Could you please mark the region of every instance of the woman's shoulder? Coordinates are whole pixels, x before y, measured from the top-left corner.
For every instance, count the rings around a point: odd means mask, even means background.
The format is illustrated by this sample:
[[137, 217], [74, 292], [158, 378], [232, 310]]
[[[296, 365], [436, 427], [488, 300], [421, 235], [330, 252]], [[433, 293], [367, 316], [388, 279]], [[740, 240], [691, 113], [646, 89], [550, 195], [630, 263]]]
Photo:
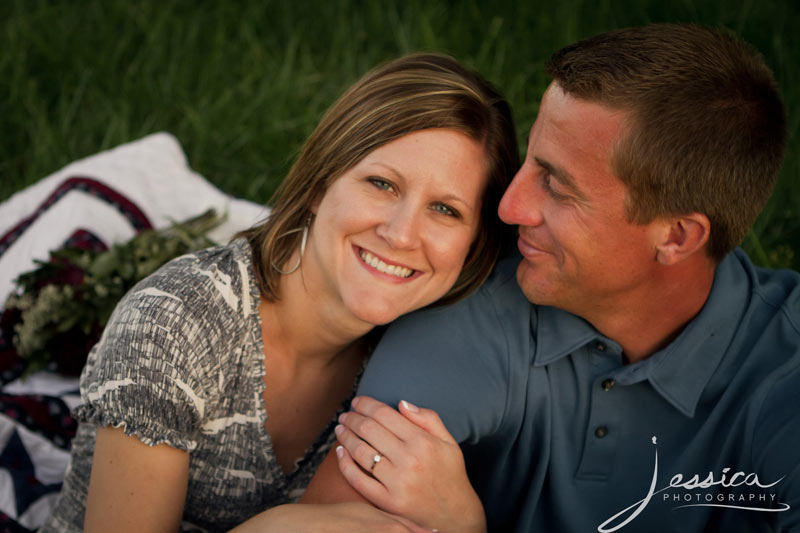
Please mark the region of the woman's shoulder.
[[[118, 425], [123, 422], [135, 423], [141, 441], [156, 444], [168, 428], [182, 428], [167, 442], [180, 443], [187, 450], [194, 446], [183, 438], [199, 428], [209, 416], [214, 416], [215, 399], [226, 393], [221, 388], [222, 375], [235, 382], [243, 370], [246, 376], [258, 374], [257, 344], [252, 341], [256, 322], [253, 316], [252, 288], [248, 271], [249, 251], [245, 242], [235, 242], [228, 245], [211, 248], [176, 258], [134, 287], [117, 306], [99, 341], [90, 353], [81, 378], [82, 418], [100, 425]], [[158, 413], [158, 416], [142, 418], [136, 413]]]
[[128, 374], [140, 369], [149, 376], [153, 368], [169, 368], [192, 377], [191, 381], [212, 382], [221, 365], [237, 364], [234, 355], [242, 352], [242, 345], [251, 345], [242, 341], [252, 339], [258, 303], [258, 290], [252, 278], [248, 245], [243, 241], [187, 254], [171, 261], [132, 288], [116, 307], [100, 340], [89, 355], [82, 385], [121, 379], [117, 374], [121, 367]]
[[227, 313], [250, 314], [258, 303], [258, 292], [254, 277], [249, 246], [242, 238], [231, 243], [186, 254], [172, 260], [136, 285], [123, 300], [124, 304], [143, 304], [154, 306], [180, 307], [195, 317], [204, 314]]

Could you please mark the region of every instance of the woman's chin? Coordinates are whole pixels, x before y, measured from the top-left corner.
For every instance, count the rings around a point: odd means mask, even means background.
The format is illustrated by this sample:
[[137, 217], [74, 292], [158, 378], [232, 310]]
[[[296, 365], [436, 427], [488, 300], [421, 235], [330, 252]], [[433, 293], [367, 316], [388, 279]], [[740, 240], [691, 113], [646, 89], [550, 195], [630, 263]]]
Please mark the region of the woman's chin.
[[388, 324], [403, 315], [419, 308], [421, 306], [414, 306], [412, 309], [406, 306], [402, 307], [394, 305], [390, 302], [380, 303], [382, 302], [373, 302], [369, 305], [361, 305], [356, 308], [352, 309], [354, 315], [359, 319], [374, 326], [379, 326]]
[[373, 326], [379, 326], [389, 324], [401, 315], [401, 314], [394, 311], [386, 310], [360, 310], [356, 315], [360, 320]]

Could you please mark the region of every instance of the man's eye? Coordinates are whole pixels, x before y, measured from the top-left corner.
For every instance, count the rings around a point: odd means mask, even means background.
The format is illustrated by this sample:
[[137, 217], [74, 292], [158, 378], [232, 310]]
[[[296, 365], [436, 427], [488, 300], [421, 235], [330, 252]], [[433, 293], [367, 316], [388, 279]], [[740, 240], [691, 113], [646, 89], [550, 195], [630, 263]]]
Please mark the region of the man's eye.
[[389, 191], [393, 190], [392, 184], [385, 180], [381, 178], [371, 177], [367, 180], [378, 188]]
[[433, 207], [434, 211], [445, 215], [455, 217], [457, 218], [461, 216], [456, 210], [445, 204], [435, 204]]
[[543, 188], [548, 192], [552, 193], [552, 189], [550, 183], [550, 178], [551, 176], [549, 172], [543, 172], [542, 179]]
[[551, 183], [551, 174], [545, 171], [542, 176], [542, 186], [546, 193], [554, 199], [557, 200], [563, 200], [568, 197], [557, 192], [552, 188]]

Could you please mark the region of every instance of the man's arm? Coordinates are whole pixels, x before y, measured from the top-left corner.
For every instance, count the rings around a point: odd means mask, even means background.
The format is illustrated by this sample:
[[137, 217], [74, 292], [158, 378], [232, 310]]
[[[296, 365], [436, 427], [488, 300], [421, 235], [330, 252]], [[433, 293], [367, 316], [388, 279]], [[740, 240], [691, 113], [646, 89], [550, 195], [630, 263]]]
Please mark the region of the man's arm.
[[[436, 412], [456, 442], [476, 442], [496, 431], [504, 417], [508, 394], [511, 358], [526, 360], [531, 350], [506, 336], [508, 328], [529, 340], [530, 322], [530, 305], [518, 289], [514, 275], [517, 259], [498, 271], [478, 293], [463, 301], [448, 307], [425, 310], [399, 319], [389, 328], [370, 361], [359, 387], [359, 395], [371, 396], [393, 407], [404, 400]], [[333, 449], [314, 477], [302, 501], [325, 503], [364, 500], [347, 482], [338, 469], [338, 460]]]
[[[475, 391], [464, 394], [470, 387], [460, 384], [460, 370], [472, 356], [469, 341], [459, 330], [470, 327], [462, 321], [464, 312], [451, 311], [467, 302], [463, 302], [450, 308], [424, 311], [402, 319], [390, 327], [372, 357], [359, 386], [359, 394], [369, 395], [390, 405], [394, 405], [404, 399], [446, 414], [442, 417], [449, 430], [448, 419], [456, 424], [460, 414], [468, 416], [468, 409], [463, 408], [475, 397], [486, 398]], [[302, 503], [334, 503], [352, 501], [366, 501], [347, 482], [339, 470], [335, 447], [322, 463], [303, 496]], [[452, 435], [458, 442], [468, 439], [467, 423], [459, 422], [459, 428], [465, 428]], [[476, 384], [479, 389], [492, 381], [479, 379]], [[451, 391], [445, 395], [441, 391]]]
[[[796, 367], [786, 372], [771, 385], [769, 394], [761, 406], [758, 425], [754, 429], [752, 440], [752, 451], [754, 471], [758, 473], [761, 483], [768, 484], [777, 483], [768, 490], [776, 500], [771, 503], [776, 506], [788, 506], [787, 510], [775, 513], [781, 531], [800, 532], [800, 445], [800, 378], [800, 368]], [[796, 347], [795, 360], [799, 356]]]

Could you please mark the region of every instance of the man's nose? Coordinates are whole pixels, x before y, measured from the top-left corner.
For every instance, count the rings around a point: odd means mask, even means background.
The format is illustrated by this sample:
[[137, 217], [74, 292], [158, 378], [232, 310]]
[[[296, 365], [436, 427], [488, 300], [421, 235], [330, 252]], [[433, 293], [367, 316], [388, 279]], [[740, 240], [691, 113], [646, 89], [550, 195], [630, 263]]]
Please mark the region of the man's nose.
[[533, 170], [527, 165], [523, 165], [514, 177], [501, 199], [498, 209], [499, 216], [503, 222], [511, 225], [534, 226], [540, 225], [543, 221], [541, 210], [542, 195], [544, 193], [539, 185], [538, 178]]

